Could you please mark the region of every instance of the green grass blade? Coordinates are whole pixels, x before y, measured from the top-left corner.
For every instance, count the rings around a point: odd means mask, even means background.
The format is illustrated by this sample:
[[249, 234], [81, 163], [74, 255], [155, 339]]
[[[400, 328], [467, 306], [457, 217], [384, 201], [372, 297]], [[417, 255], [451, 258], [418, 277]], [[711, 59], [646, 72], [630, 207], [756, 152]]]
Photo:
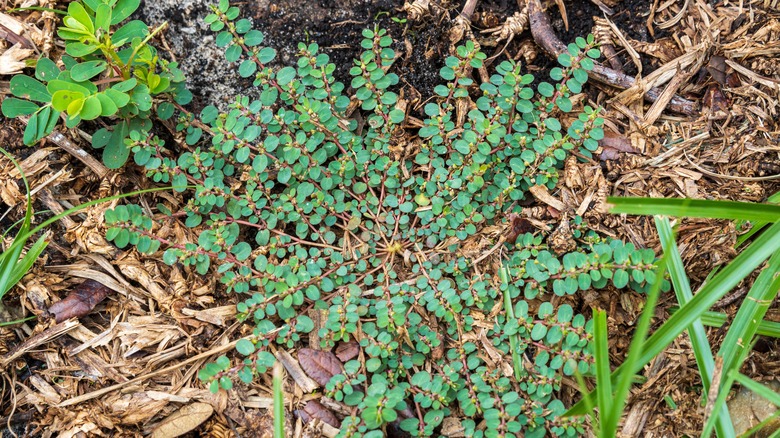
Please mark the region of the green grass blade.
[[[740, 368], [742, 362], [749, 352], [746, 347], [756, 334], [759, 324], [763, 319], [769, 307], [780, 289], [780, 276], [776, 276], [780, 269], [780, 253], [774, 253], [770, 259], [768, 265], [759, 275], [741, 305], [731, 324], [718, 354], [723, 357], [723, 372], [727, 373]], [[728, 387], [720, 389], [728, 391]]]
[[[662, 281], [657, 281], [651, 288], [647, 296], [646, 302], [633, 336], [626, 359], [622, 366], [629, 370], [637, 370], [618, 375], [616, 389], [613, 402], [614, 407], [612, 411], [616, 414], [616, 418], [611, 418], [612, 424], [610, 424], [610, 434], [603, 436], [616, 437], [617, 428], [621, 415], [626, 404], [630, 389], [633, 382], [633, 377], [636, 372], [644, 366], [644, 363], [637, 365], [642, 354], [643, 345], [650, 328], [651, 322], [655, 312], [656, 305], [660, 296]], [[656, 272], [659, 279], [663, 278], [666, 272], [668, 263], [668, 256], [664, 255], [658, 263]]]
[[[675, 242], [673, 231], [669, 222], [668, 218], [656, 216], [655, 221], [664, 254], [668, 259], [670, 277], [678, 301], [682, 307], [693, 298], [691, 287], [678, 249]], [[704, 395], [710, 392], [711, 380], [715, 366], [711, 347], [708, 341], [707, 334], [701, 319], [696, 319], [688, 329], [689, 335], [702, 382]], [[717, 414], [719, 418], [716, 427], [717, 435], [722, 438], [736, 436], [726, 404]]]
[[[17, 324], [21, 324], [22, 323], [36, 318], [37, 317], [33, 315], [28, 317], [17, 320], [10, 321], [4, 322], [0, 322], [0, 327], [5, 327]], [[3, 305], [1, 304], [0, 304], [1, 307]]]
[[[722, 374], [730, 377], [722, 382], [719, 388], [719, 396], [714, 407], [713, 412], [725, 405], [725, 398], [721, 400], [720, 394], [728, 394], [734, 381], [738, 379], [737, 373], [755, 343], [758, 326], [777, 293], [780, 288], [780, 276], [773, 278], [780, 268], [780, 253], [774, 253], [770, 259], [768, 266], [763, 270], [754, 283], [734, 319], [718, 354], [723, 359]], [[714, 424], [715, 414], [706, 422], [702, 437], [708, 437]]]
[[[750, 230], [742, 234], [737, 237], [736, 247], [740, 247], [741, 245], [766, 226], [768, 222], [760, 221], [753, 221], [752, 226]], [[777, 192], [767, 198], [766, 203], [776, 204], [780, 204], [780, 192]], [[736, 228], [738, 231], [742, 229], [747, 221], [741, 220], [735, 223]]]
[[[510, 276], [508, 267], [505, 264], [501, 269], [499, 274], [501, 283], [507, 288], [503, 291], [504, 299], [504, 304], [507, 321], [514, 319], [513, 307], [508, 288], [509, 288], [509, 280]], [[522, 370], [523, 372], [522, 358], [518, 347], [519, 343], [517, 333], [509, 335], [510, 347], [513, 363], [515, 377], [519, 382], [522, 378]]]
[[[24, 246], [29, 238], [27, 234], [33, 217], [32, 202], [30, 196], [30, 190], [28, 182], [22, 168], [15, 158], [4, 149], [0, 148], [0, 152], [10, 159], [19, 172], [25, 188], [25, 196], [26, 204], [25, 215], [21, 226], [15, 237], [13, 242], [0, 256], [0, 301], [4, 296], [6, 292], [26, 273], [26, 270], [20, 273], [20, 269], [18, 263]], [[17, 278], [16, 282], [13, 278]]]
[[[780, 223], [775, 223], [768, 229], [748, 248], [739, 255], [717, 275], [710, 280], [689, 302], [667, 320], [645, 343], [642, 354], [633, 369], [627, 369], [623, 364], [613, 373], [614, 380], [623, 372], [628, 372], [633, 375], [658, 354], [714, 304], [772, 254], [780, 249]], [[565, 415], [580, 415], [584, 413], [584, 403], [581, 401], [567, 411]]]
[[284, 426], [285, 422], [283, 390], [283, 370], [282, 365], [279, 361], [275, 361], [273, 368], [273, 410], [274, 438], [285, 438]]
[[618, 422], [620, 417], [620, 412], [615, 412], [613, 401], [613, 388], [610, 378], [611, 372], [608, 345], [608, 334], [606, 313], [603, 309], [594, 310], [594, 314], [593, 318], [594, 322], [594, 349], [593, 353], [595, 360], [595, 365], [597, 388], [597, 397], [599, 412], [599, 437], [614, 435], [614, 430], [616, 430], [617, 424], [613, 424], [613, 418], [617, 416]]
[[[48, 244], [48, 243], [42, 235], [32, 246], [21, 260], [14, 264], [7, 277], [5, 275], [0, 282], [0, 300], [11, 287], [20, 281], [23, 276], [28, 272], [39, 256]], [[9, 260], [14, 260], [14, 257], [9, 257]]]
[[752, 392], [758, 395], [777, 406], [780, 407], [780, 394], [779, 394], [770, 388], [740, 373], [735, 372], [734, 377], [734, 381], [738, 383]]
[[[723, 326], [730, 318], [725, 313], [708, 311], [703, 314], [700, 321], [706, 326], [710, 327], [719, 328]], [[757, 329], [756, 334], [762, 336], [766, 336], [776, 338], [780, 338], [780, 323], [772, 321], [763, 320], [759, 322]], [[674, 313], [680, 309], [672, 307], [674, 308], [669, 308], [669, 312]]]
[[775, 205], [744, 202], [699, 200], [693, 199], [643, 198], [616, 198], [610, 197], [607, 201], [614, 206], [610, 209], [610, 213], [626, 213], [633, 214], [677, 216], [741, 220], [758, 221], [773, 223], [780, 220], [780, 206]]

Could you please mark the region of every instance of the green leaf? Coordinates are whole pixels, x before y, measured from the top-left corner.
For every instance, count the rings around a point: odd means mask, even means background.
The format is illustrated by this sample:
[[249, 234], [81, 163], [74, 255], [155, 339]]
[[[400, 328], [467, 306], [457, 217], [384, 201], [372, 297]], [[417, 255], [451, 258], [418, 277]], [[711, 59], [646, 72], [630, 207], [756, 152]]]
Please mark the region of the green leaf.
[[627, 286], [629, 279], [629, 274], [623, 269], [617, 269], [614, 273], [612, 279], [613, 283], [616, 288], [621, 289]]
[[570, 112], [572, 109], [572, 104], [570, 99], [562, 96], [557, 98], [555, 102], [559, 109], [564, 112]]
[[246, 59], [240, 64], [239, 69], [239, 73], [241, 77], [248, 77], [252, 75], [256, 72], [257, 68], [257, 64], [251, 59]]
[[263, 47], [258, 54], [257, 57], [260, 63], [265, 64], [271, 62], [275, 58], [276, 54], [275, 49], [267, 47]]
[[95, 24], [96, 28], [108, 32], [110, 27], [112, 14], [112, 10], [110, 6], [102, 2], [95, 10], [96, 13], [95, 18]]
[[133, 40], [135, 38], [145, 38], [150, 32], [148, 26], [142, 20], [132, 20], [121, 27], [113, 34], [112, 41], [116, 44], [122, 41], [122, 45]]
[[[90, 15], [80, 2], [75, 1], [70, 3], [68, 7], [68, 16], [72, 17], [88, 31], [93, 34], [95, 29]], [[66, 21], [66, 25], [68, 24]]]
[[72, 103], [84, 99], [85, 95], [81, 92], [64, 90], [59, 90], [54, 93], [52, 97], [52, 107], [56, 110], [62, 112], [66, 111]]
[[114, 6], [110, 24], [115, 25], [126, 19], [128, 17], [134, 12], [136, 11], [140, 4], [140, 0], [118, 0]]
[[245, 44], [250, 47], [256, 46], [262, 43], [264, 39], [263, 33], [257, 30], [251, 30], [244, 35]]
[[120, 121], [114, 128], [103, 152], [102, 158], [107, 167], [113, 169], [118, 169], [126, 162], [130, 152], [123, 141], [128, 136], [128, 125], [126, 121]]
[[79, 116], [84, 120], [92, 120], [100, 116], [102, 111], [102, 107], [99, 99], [97, 95], [92, 95], [85, 99], [80, 111]]
[[255, 352], [255, 346], [252, 342], [247, 339], [240, 339], [236, 344], [235, 348], [238, 353], [244, 356], [249, 356]]
[[36, 78], [44, 82], [48, 82], [49, 81], [57, 78], [60, 73], [60, 71], [55, 62], [48, 58], [41, 58], [37, 61], [35, 73]]
[[23, 141], [25, 145], [31, 146], [41, 138], [37, 136], [38, 132], [38, 117], [31, 117], [25, 129], [23, 137]]
[[169, 102], [162, 102], [157, 106], [157, 111], [158, 117], [162, 120], [166, 120], [173, 116], [175, 110], [175, 106]]
[[296, 77], [296, 72], [294, 68], [290, 67], [284, 67], [277, 72], [276, 77], [277, 82], [281, 85], [286, 85], [292, 81]]
[[554, 93], [555, 91], [554, 86], [546, 82], [542, 82], [538, 85], [537, 89], [539, 93], [543, 96], [547, 97], [551, 97]]
[[96, 51], [99, 47], [93, 44], [86, 44], [79, 42], [68, 42], [66, 45], [66, 53], [76, 58], [84, 57]]
[[2, 114], [6, 117], [13, 118], [23, 115], [27, 115], [35, 113], [39, 109], [38, 105], [32, 102], [11, 97], [12, 98], [6, 98], [2, 103]]
[[118, 91], [113, 88], [109, 88], [111, 89], [106, 89], [103, 93], [112, 100], [117, 108], [122, 108], [126, 106], [130, 101], [130, 96], [123, 92]]
[[49, 102], [51, 99], [51, 95], [46, 86], [40, 82], [33, 78], [20, 74], [12, 77], [9, 84], [10, 91], [14, 96], [39, 102]]
[[105, 61], [101, 61], [89, 61], [78, 64], [71, 69], [71, 78], [74, 80], [79, 82], [88, 80], [96, 76], [105, 71], [107, 64]]

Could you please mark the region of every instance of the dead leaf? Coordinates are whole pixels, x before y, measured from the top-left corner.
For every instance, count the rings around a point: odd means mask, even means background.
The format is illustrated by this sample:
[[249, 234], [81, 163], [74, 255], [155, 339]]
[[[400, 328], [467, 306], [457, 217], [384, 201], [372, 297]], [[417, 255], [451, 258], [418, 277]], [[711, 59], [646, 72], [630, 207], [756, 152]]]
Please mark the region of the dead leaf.
[[351, 341], [347, 342], [341, 342], [336, 348], [336, 356], [340, 359], [343, 364], [354, 358], [358, 356], [360, 349], [359, 344], [355, 341]]
[[298, 361], [305, 372], [313, 379], [324, 387], [334, 375], [342, 373], [341, 367], [341, 363], [336, 356], [332, 352], [304, 348], [298, 351]]
[[96, 305], [103, 301], [109, 292], [109, 288], [94, 280], [89, 279], [79, 285], [72, 291], [64, 299], [53, 304], [49, 307], [48, 311], [55, 315], [55, 319], [57, 323], [64, 321], [71, 318], [84, 316], [90, 313]]
[[340, 423], [334, 414], [317, 400], [309, 400], [303, 410], [297, 410], [296, 412], [305, 423], [307, 423], [313, 419], [318, 419], [321, 421], [334, 427], [339, 427]]
[[186, 405], [164, 419], [155, 429], [150, 436], [153, 438], [172, 438], [180, 436], [189, 432], [196, 428], [210, 417], [214, 410], [210, 404], [198, 402]]
[[716, 55], [711, 57], [706, 67], [707, 70], [713, 78], [717, 82], [722, 85], [726, 83], [727, 71], [726, 58]]
[[723, 93], [720, 86], [716, 84], [711, 84], [707, 89], [703, 98], [703, 106], [708, 109], [711, 117], [718, 118], [724, 118], [728, 115], [730, 103], [728, 98]]
[[505, 241], [513, 245], [521, 234], [531, 232], [535, 229], [529, 220], [522, 218], [517, 214], [512, 213], [508, 217], [510, 224], [510, 228], [506, 235], [507, 237]]
[[605, 150], [610, 149], [621, 152], [636, 154], [640, 152], [632, 145], [630, 140], [624, 135], [605, 128], [604, 133], [604, 138], [599, 143]]

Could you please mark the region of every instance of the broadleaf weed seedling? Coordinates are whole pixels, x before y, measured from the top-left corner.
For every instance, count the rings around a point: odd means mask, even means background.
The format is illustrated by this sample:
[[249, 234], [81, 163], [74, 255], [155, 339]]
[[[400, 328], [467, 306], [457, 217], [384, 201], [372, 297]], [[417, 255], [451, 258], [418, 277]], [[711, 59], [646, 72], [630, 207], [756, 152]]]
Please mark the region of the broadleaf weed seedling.
[[[466, 436], [508, 436], [522, 432], [528, 437], [581, 435], [584, 427], [579, 419], [558, 418], [566, 409], [557, 396], [563, 377], [592, 372], [591, 321], [567, 304], [554, 305], [552, 298], [608, 285], [641, 291], [656, 281], [654, 253], [597, 235], [576, 217], [569, 222], [576, 248], [563, 254], [552, 250], [542, 235], [522, 234], [505, 248], [505, 281], [498, 281], [498, 271], [467, 250], [488, 226], [501, 224], [533, 185], [555, 188], [564, 161], [574, 151], [588, 158], [603, 135], [598, 109], [585, 107], [565, 129], [559, 118], [572, 111], [571, 93], [579, 93], [598, 54], [593, 37], [576, 39], [551, 75], [556, 84], [539, 83], [536, 94], [528, 85], [534, 80], [514, 61], [500, 62], [489, 82], [477, 85], [470, 75], [487, 57], [468, 41], [447, 58], [433, 99], [425, 105], [423, 126], [415, 131], [405, 126], [407, 116], [394, 89], [400, 79], [392, 70], [396, 55], [391, 37], [381, 28], [364, 30], [361, 55], [351, 67], [353, 99], [333, 76], [336, 67], [315, 43], [299, 45], [297, 66], [269, 67], [277, 52], [262, 45], [264, 35], [224, 0], [206, 18], [229, 62], [236, 62], [240, 76], [251, 78], [260, 92], [257, 101], [240, 95], [224, 112], [210, 105], [197, 116], [179, 106], [178, 129], [184, 133], [186, 151], [176, 157], [159, 138], [145, 131], [132, 131], [128, 143], [136, 161], [154, 181], [169, 183], [188, 196], [184, 207], [161, 221], [183, 220], [199, 234], [196, 242], [170, 242], [154, 234], [160, 224], [145, 217], [140, 206], [126, 205], [105, 213], [109, 236], [120, 248], [133, 243], [142, 253], [164, 248], [164, 262], [192, 266], [200, 275], [216, 271], [225, 289], [246, 297], [237, 306], [239, 318], [254, 326], [252, 335], [236, 344], [239, 362], [224, 355], [202, 369], [199, 377], [215, 391], [232, 388], [236, 381], [248, 383], [274, 365], [271, 343], [291, 349], [314, 331], [313, 312], [325, 312], [328, 318], [317, 334], [324, 349], [343, 341], [358, 340], [366, 360], [352, 360], [325, 386], [323, 394], [354, 409], [342, 422], [341, 436], [381, 436], [384, 425], [396, 421], [414, 436], [432, 436], [448, 415], [463, 417]], [[491, 360], [486, 349], [502, 357], [518, 356], [517, 375]], [[471, 97], [475, 103], [459, 123], [457, 106]], [[350, 116], [357, 107], [363, 112], [363, 124]]]
[[133, 20], [116, 28], [139, 7], [141, 0], [84, 0], [71, 2], [57, 34], [66, 42], [62, 70], [52, 59], [44, 58], [37, 60], [34, 78], [20, 74], [11, 79], [9, 87], [14, 97], [3, 100], [2, 113], [7, 117], [30, 116], [24, 135], [24, 144], [32, 145], [53, 131], [62, 113], [66, 115], [66, 126], [71, 129], [80, 123], [102, 117], [114, 120], [110, 128], [99, 128], [92, 136], [92, 147], [104, 148], [103, 161], [110, 168], [120, 168], [130, 155], [125, 143], [129, 132], [151, 129], [152, 108], [161, 120], [174, 115], [174, 103], [187, 104], [193, 97], [184, 84], [185, 78], [177, 63], [160, 59], [155, 48], [148, 44], [149, 40], [164, 28], [164, 24], [153, 30], [140, 20]]

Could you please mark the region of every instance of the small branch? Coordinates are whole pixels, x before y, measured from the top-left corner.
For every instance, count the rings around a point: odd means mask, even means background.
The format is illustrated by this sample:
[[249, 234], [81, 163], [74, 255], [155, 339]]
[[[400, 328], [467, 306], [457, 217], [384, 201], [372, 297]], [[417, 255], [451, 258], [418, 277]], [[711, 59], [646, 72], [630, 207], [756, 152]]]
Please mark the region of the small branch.
[[78, 159], [93, 171], [100, 179], [104, 179], [109, 174], [110, 170], [97, 160], [85, 151], [74, 144], [69, 140], [60, 132], [58, 130], [54, 130], [47, 138]]

